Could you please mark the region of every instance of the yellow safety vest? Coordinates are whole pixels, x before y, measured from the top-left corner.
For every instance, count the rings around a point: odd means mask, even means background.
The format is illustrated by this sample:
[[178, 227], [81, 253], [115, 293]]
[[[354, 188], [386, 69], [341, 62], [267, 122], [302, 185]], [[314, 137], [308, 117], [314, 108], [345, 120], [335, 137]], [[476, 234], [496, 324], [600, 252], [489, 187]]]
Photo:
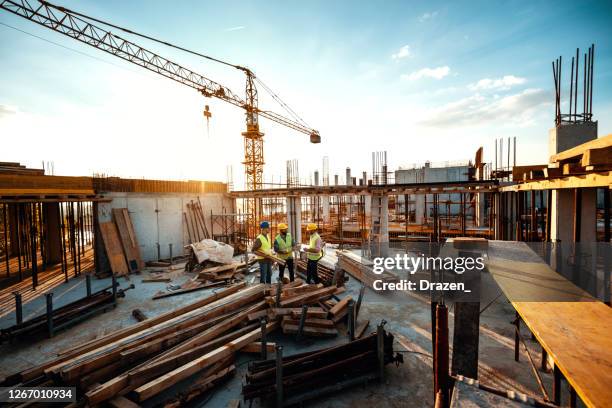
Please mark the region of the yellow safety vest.
[[[310, 250], [316, 248], [316, 244], [317, 242], [320, 238], [318, 233], [315, 233], [310, 236], [309, 246]], [[317, 253], [308, 252], [307, 254], [307, 258], [311, 260], [317, 261], [322, 258], [323, 255], [321, 250]]]
[[[271, 244], [268, 236], [267, 235], [259, 234], [257, 238], [260, 241], [261, 245], [258, 250], [259, 251], [266, 254], [271, 254]], [[256, 255], [257, 259], [264, 259], [265, 257], [258, 255]]]
[[[288, 259], [293, 258], [292, 247], [292, 238], [290, 233], [288, 232], [284, 241], [281, 234], [277, 234], [275, 240], [277, 243], [280, 251], [277, 255], [282, 259]], [[285, 253], [283, 252], [287, 250], [291, 252]]]

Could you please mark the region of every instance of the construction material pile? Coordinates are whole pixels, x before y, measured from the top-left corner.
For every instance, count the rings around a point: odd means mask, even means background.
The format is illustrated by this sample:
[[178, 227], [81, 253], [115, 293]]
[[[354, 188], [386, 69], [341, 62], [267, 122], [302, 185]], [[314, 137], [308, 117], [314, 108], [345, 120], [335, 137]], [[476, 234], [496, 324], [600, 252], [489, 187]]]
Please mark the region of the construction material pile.
[[399, 282], [399, 278], [392, 273], [385, 271], [381, 274], [377, 274], [373, 272], [373, 262], [362, 257], [347, 250], [338, 250], [336, 254], [338, 258], [338, 267], [345, 271], [353, 277], [369, 287], [373, 287], [374, 281], [379, 280], [387, 283], [394, 282]]
[[1, 385], [5, 386], [23, 383], [33, 386], [42, 384], [76, 386], [91, 406], [113, 399], [126, 397], [138, 403], [152, 398], [181, 381], [200, 373], [186, 395], [178, 395], [177, 398], [192, 398], [201, 391], [208, 389], [210, 384], [232, 372], [232, 366], [236, 352], [259, 339], [264, 331], [270, 331], [279, 326], [276, 322], [268, 323], [262, 331], [259, 321], [253, 322], [249, 320], [249, 314], [269, 308], [265, 298], [265, 285], [256, 285], [249, 287], [242, 283], [230, 287], [199, 301], [141, 322], [62, 352], [57, 359], [8, 377]]
[[[320, 282], [325, 286], [330, 286], [336, 284], [339, 286], [343, 286], [346, 279], [342, 271], [337, 277], [334, 269], [324, 265], [321, 261], [317, 265], [317, 271]], [[297, 263], [296, 263], [298, 274], [305, 278], [306, 278], [306, 274], [307, 262], [304, 260], [297, 260]]]
[[[253, 362], [249, 366], [242, 392], [245, 400], [251, 400], [258, 397], [264, 399], [274, 397], [279, 391], [284, 398], [284, 405], [289, 405], [336, 391], [345, 387], [361, 384], [374, 380], [380, 377], [385, 364], [402, 361], [401, 356], [393, 356], [393, 335], [385, 331], [379, 325], [380, 335], [376, 332], [354, 341], [344, 344], [319, 350], [283, 357], [280, 363], [276, 359]], [[282, 382], [277, 376], [280, 371]], [[282, 371], [278, 368], [282, 364]]]

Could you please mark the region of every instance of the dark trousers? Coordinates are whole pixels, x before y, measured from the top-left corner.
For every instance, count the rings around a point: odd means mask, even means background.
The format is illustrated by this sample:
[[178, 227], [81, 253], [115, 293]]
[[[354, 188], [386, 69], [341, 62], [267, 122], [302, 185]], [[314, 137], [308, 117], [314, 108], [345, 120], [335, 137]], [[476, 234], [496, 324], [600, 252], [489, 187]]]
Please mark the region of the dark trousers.
[[279, 276], [281, 280], [285, 277], [284, 276], [285, 267], [288, 269], [289, 273], [290, 282], [294, 282], [294, 263], [293, 258], [290, 258], [285, 260], [286, 263], [285, 266], [279, 264]]
[[266, 283], [270, 284], [271, 282], [271, 277], [272, 273], [271, 266], [271, 262], [268, 260], [260, 260], [259, 262], [260, 274], [260, 283]]
[[306, 283], [310, 284], [312, 283], [317, 284], [319, 283], [318, 270], [318, 259], [317, 261], [309, 259], [307, 261], [307, 267], [306, 274], [307, 276]]

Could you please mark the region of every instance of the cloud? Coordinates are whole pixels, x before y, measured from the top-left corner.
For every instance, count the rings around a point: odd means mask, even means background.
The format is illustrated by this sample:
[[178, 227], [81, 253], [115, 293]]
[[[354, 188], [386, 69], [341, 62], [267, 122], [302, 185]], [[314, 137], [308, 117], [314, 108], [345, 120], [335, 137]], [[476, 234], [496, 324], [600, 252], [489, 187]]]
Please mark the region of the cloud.
[[438, 15], [438, 11], [435, 11], [431, 12], [427, 12], [422, 15], [418, 18], [418, 21], [422, 23], [432, 19], [436, 17]]
[[494, 79], [486, 78], [482, 79], [475, 83], [468, 85], [468, 89], [473, 91], [486, 90], [509, 90], [512, 86], [516, 85], [520, 85], [526, 83], [526, 79], [521, 77], [517, 77], [512, 75], [507, 75], [500, 78]]
[[223, 31], [229, 32], [233, 31], [237, 31], [242, 30], [246, 28], [245, 26], [236, 26], [234, 27], [227, 28]]
[[447, 127], [471, 125], [479, 125], [490, 122], [497, 122], [501, 124], [510, 122], [524, 126], [532, 124], [534, 115], [538, 112], [539, 108], [549, 104], [552, 99], [551, 93], [540, 89], [526, 89], [521, 92], [503, 97], [487, 97], [477, 93], [468, 97], [449, 103], [429, 112], [424, 120], [419, 124], [431, 127]]
[[433, 78], [439, 80], [447, 76], [450, 72], [450, 68], [447, 66], [440, 66], [442, 67], [430, 68], [423, 68], [417, 71], [407, 74], [401, 75], [401, 78], [412, 81], [418, 80], [424, 78]]
[[391, 55], [391, 59], [396, 60], [397, 60], [409, 57], [413, 54], [411, 54], [410, 46], [408, 45], [403, 45], [398, 51], [398, 52]]
[[0, 104], [0, 118], [9, 116], [17, 113], [17, 109], [13, 107], [6, 105], [4, 105]]

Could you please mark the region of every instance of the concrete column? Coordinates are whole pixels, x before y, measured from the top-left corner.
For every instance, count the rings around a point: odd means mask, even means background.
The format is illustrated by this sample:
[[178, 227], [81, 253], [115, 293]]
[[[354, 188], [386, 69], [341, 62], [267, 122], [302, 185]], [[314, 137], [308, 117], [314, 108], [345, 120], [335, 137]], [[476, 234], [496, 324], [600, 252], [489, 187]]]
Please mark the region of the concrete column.
[[[565, 190], [554, 190], [552, 196], [552, 208], [550, 209], [552, 217], [551, 228], [551, 239], [563, 242], [573, 242], [574, 198], [574, 190], [569, 189]], [[597, 138], [597, 122], [586, 122], [588, 123], [565, 124], [549, 130], [549, 154], [553, 155], [581, 144]], [[596, 189], [583, 189], [582, 196], [581, 226], [580, 237], [580, 242], [594, 242], [596, 238], [595, 216], [596, 212]]]
[[46, 223], [47, 233], [48, 235], [45, 244], [45, 249], [47, 261], [50, 264], [55, 264], [61, 262], [62, 258], [60, 236], [60, 226], [59, 207], [59, 203], [43, 203], [44, 218]]
[[372, 246], [371, 251], [373, 257], [380, 256], [387, 256], [388, 251], [389, 235], [388, 208], [388, 196], [384, 195], [372, 195], [366, 202], [370, 201], [371, 209], [371, 221], [370, 234]]
[[415, 197], [415, 218], [416, 224], [421, 224], [424, 222], [425, 204], [425, 195], [423, 194], [416, 194]]
[[296, 242], [302, 242], [301, 229], [301, 198], [292, 196], [287, 198], [287, 222], [289, 227], [289, 231], [292, 235]]
[[322, 214], [323, 222], [325, 223], [329, 223], [330, 221], [330, 197], [328, 196], [322, 196], [321, 198]]

